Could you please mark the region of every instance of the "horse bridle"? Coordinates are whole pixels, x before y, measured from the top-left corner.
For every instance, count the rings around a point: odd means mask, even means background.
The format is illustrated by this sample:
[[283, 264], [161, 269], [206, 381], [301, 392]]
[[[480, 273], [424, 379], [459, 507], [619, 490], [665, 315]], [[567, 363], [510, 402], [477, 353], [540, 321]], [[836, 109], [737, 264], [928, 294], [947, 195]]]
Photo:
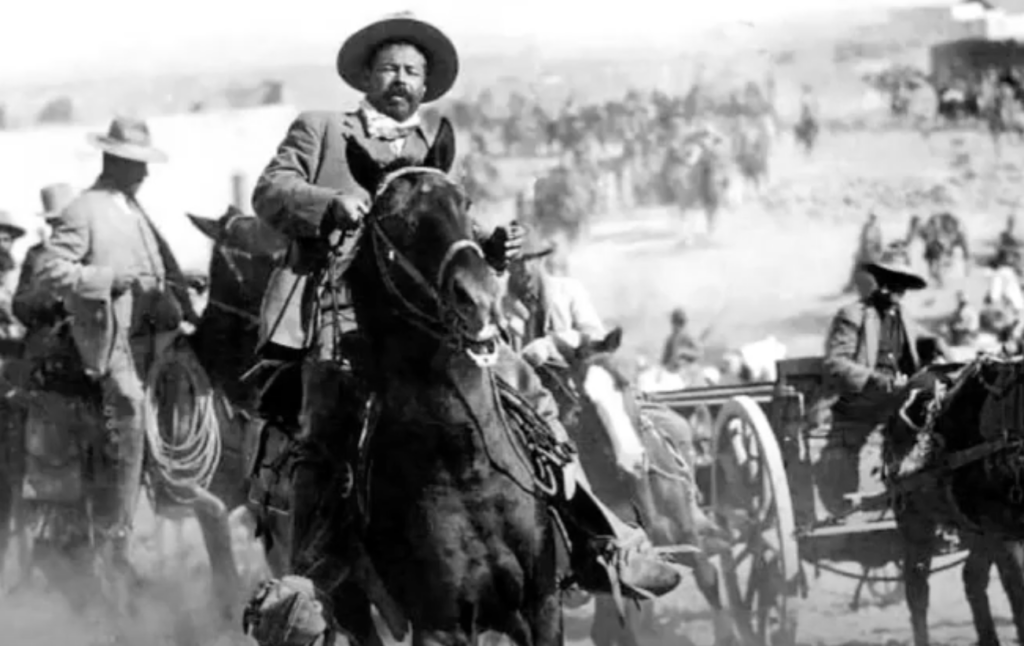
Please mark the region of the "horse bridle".
[[[244, 275], [234, 260], [236, 256], [251, 260], [254, 254], [226, 245], [225, 240], [231, 230], [231, 226], [241, 218], [247, 217], [242, 212], [232, 214], [224, 223], [214, 243], [214, 252], [219, 253], [228, 266], [236, 282], [239, 286], [244, 286]], [[248, 320], [252, 325], [259, 325], [259, 317], [241, 309], [211, 298], [207, 300], [208, 306], [213, 306], [226, 312]], [[208, 289], [208, 293], [212, 293], [212, 283]]]
[[[483, 259], [485, 255], [481, 247], [474, 240], [467, 238], [456, 240], [446, 249], [433, 281], [429, 281], [395, 245], [383, 230], [378, 217], [367, 217], [366, 222], [373, 246], [373, 253], [378, 272], [388, 294], [398, 301], [414, 325], [436, 339], [447, 342], [453, 349], [460, 349], [473, 340], [465, 328], [465, 321], [442, 294], [449, 267], [458, 253], [469, 250]], [[438, 316], [424, 311], [408, 299], [397, 286], [390, 271], [389, 264], [397, 265], [422, 291], [438, 310]], [[396, 179], [409, 175], [428, 174], [442, 177], [448, 184], [454, 184], [445, 172], [431, 167], [407, 166], [387, 174], [378, 185], [373, 196], [374, 203], [379, 199]]]

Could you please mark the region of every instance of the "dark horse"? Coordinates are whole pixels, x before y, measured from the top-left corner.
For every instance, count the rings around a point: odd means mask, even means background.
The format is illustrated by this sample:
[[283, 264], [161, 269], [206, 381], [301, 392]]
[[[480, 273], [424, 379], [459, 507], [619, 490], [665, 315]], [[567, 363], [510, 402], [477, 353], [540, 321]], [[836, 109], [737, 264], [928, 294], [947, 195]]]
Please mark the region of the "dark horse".
[[[505, 396], [497, 372], [516, 359], [507, 347], [496, 344], [499, 285], [479, 246], [473, 240], [467, 200], [460, 187], [447, 176], [455, 157], [455, 135], [445, 119], [422, 166], [396, 165], [383, 169], [357, 144], [350, 143], [346, 152], [353, 177], [375, 197], [364, 224], [359, 249], [346, 275], [366, 351], [365, 377], [376, 402], [362, 450], [359, 492], [363, 521], [356, 548], [365, 551], [353, 576], [330, 595], [337, 624], [360, 644], [377, 642], [368, 601], [400, 611], [412, 626], [414, 645], [469, 645], [484, 631], [502, 632], [520, 646], [549, 646], [563, 643], [555, 523], [518, 434], [523, 426], [510, 424], [499, 401]], [[393, 603], [379, 597], [384, 589]], [[404, 622], [395, 637], [403, 638]], [[350, 545], [337, 548], [349, 554]]]
[[[258, 382], [242, 378], [253, 366], [259, 339], [259, 316], [262, 299], [272, 271], [286, 248], [283, 238], [256, 218], [229, 206], [228, 211], [217, 220], [189, 214], [190, 221], [214, 243], [209, 268], [208, 304], [190, 341], [213, 385], [226, 396], [237, 412], [235, 430], [241, 442], [227, 448], [226, 454], [232, 455], [234, 483], [233, 494], [227, 502], [232, 506], [247, 505], [257, 519], [257, 532], [262, 540], [269, 565], [276, 575], [283, 574], [286, 564], [286, 528], [281, 517], [253, 507], [247, 495], [250, 474], [242, 466], [252, 463], [257, 451], [270, 463], [279, 455], [267, 455], [267, 435], [277, 433], [279, 424], [273, 419], [268, 425], [257, 410]], [[281, 409], [298, 409], [294, 398], [302, 392], [298, 388], [290, 390], [277, 389], [275, 401]]]
[[929, 468], [894, 485], [894, 500], [897, 523], [904, 541], [904, 581], [916, 646], [929, 644], [927, 618], [930, 564], [935, 550], [937, 530], [946, 526], [957, 530], [969, 554], [963, 570], [963, 582], [981, 646], [995, 646], [999, 643], [987, 596], [990, 568], [995, 563], [1010, 602], [1019, 641], [1024, 644], [1024, 548], [1024, 494], [1020, 470], [1024, 469], [1024, 432], [1021, 428], [1020, 406], [1024, 397], [1024, 372], [1019, 359], [1008, 361], [983, 356], [965, 367], [948, 366], [929, 369], [912, 378], [901, 411], [887, 423], [885, 453], [890, 464], [908, 455], [918, 433], [932, 432], [941, 448], [932, 456]]
[[[558, 400], [561, 419], [580, 450], [580, 457], [595, 493], [617, 514], [646, 528], [655, 546], [694, 546], [694, 551], [674, 555], [675, 562], [693, 570], [698, 588], [713, 609], [716, 644], [731, 643], [737, 635], [721, 600], [718, 571], [709, 559], [718, 550], [728, 548], [713, 523], [700, 508], [693, 429], [689, 422], [664, 405], [640, 404], [633, 385], [616, 363], [614, 353], [621, 343], [622, 331], [617, 327], [602, 339], [585, 341], [578, 349], [560, 348], [569, 370], [546, 364], [537, 368], [542, 381]], [[610, 596], [597, 597], [591, 636], [597, 646], [632, 645], [638, 644], [632, 620], [623, 626]], [[648, 461], [640, 467], [644, 473], [627, 473], [630, 467], [617, 464], [613, 448], [616, 444], [624, 453], [645, 454]], [[636, 616], [635, 606], [627, 606], [629, 618]]]

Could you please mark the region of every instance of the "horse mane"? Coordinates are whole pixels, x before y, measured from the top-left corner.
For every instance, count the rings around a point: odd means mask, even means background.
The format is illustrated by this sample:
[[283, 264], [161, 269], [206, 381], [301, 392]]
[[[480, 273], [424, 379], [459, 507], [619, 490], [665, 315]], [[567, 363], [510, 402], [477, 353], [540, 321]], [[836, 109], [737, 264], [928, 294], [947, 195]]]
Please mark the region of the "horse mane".
[[591, 365], [597, 366], [605, 370], [612, 378], [617, 390], [624, 391], [635, 388], [636, 384], [634, 379], [630, 377], [626, 362], [619, 354], [612, 352], [603, 352], [592, 355], [588, 360]]

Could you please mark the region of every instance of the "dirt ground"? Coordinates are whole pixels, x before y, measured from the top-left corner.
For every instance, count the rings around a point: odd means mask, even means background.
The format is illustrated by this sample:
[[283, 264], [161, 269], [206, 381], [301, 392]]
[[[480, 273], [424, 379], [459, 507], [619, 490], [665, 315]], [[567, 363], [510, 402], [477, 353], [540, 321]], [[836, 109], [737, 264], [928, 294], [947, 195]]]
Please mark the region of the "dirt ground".
[[[590, 288], [596, 305], [608, 323], [625, 327], [625, 351], [655, 358], [668, 327], [667, 312], [676, 305], [687, 307], [695, 330], [714, 325], [711, 342], [731, 347], [772, 334], [788, 346], [790, 356], [818, 355], [829, 317], [845, 300], [837, 294], [847, 278], [859, 228], [869, 209], [877, 212], [887, 236], [903, 235], [910, 214], [929, 215], [946, 207], [964, 218], [975, 246], [996, 235], [1020, 192], [1019, 145], [1005, 148], [999, 162], [987, 137], [973, 133], [942, 133], [927, 141], [917, 134], [902, 132], [824, 133], [819, 149], [809, 158], [795, 152], [784, 136], [773, 161], [771, 184], [760, 197], [750, 197], [724, 215], [717, 240], [701, 247], [684, 244], [678, 235], [684, 215], [665, 209], [639, 210], [605, 216], [571, 258], [571, 271]], [[156, 594], [144, 620], [146, 635], [137, 644], [223, 644], [205, 618], [209, 585], [202, 545], [193, 522], [187, 523], [182, 550], [162, 574], [158, 573], [151, 523], [140, 532], [138, 558], [160, 580], [169, 580], [166, 594]], [[800, 643], [828, 645], [906, 643], [911, 639], [907, 611], [901, 601], [883, 608], [873, 604], [854, 613], [847, 608], [855, 584], [825, 573], [816, 578], [810, 569], [811, 592], [800, 604]], [[0, 642], [24, 646], [98, 643], [103, 626], [73, 618], [55, 593], [31, 590], [4, 597], [0, 604]], [[681, 590], [657, 604], [658, 634], [646, 635], [643, 644], [712, 643], [711, 622], [689, 576]], [[932, 579], [931, 622], [935, 644], [972, 644], [974, 635], [957, 568]], [[913, 297], [907, 308], [925, 318], [951, 312], [955, 290], [963, 286], [978, 300], [985, 274], [977, 269], [969, 277]], [[1004, 641], [1013, 639], [1005, 595], [993, 584], [993, 605]], [[585, 610], [573, 612], [568, 621], [571, 639], [585, 642], [590, 618]], [[241, 524], [235, 534], [244, 559], [256, 568], [259, 560]]]

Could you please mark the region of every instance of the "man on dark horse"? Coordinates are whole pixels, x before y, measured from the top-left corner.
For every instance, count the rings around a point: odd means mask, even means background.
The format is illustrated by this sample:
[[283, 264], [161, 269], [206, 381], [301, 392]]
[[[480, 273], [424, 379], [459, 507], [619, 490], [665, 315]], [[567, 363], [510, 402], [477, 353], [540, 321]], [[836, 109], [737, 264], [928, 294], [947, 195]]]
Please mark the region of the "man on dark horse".
[[[355, 444], [362, 426], [367, 399], [358, 376], [360, 337], [344, 277], [361, 235], [361, 220], [368, 211], [370, 196], [356, 183], [347, 166], [346, 145], [359, 145], [384, 166], [401, 159], [421, 164], [430, 146], [417, 116], [421, 104], [437, 100], [451, 88], [458, 71], [457, 52], [448, 38], [434, 26], [405, 15], [377, 21], [348, 38], [338, 54], [337, 69], [343, 79], [366, 97], [353, 112], [305, 112], [295, 120], [255, 188], [253, 202], [256, 215], [292, 240], [285, 262], [270, 279], [263, 309], [264, 350], [302, 359], [303, 401], [298, 438], [301, 454], [292, 477], [291, 573], [311, 579], [317, 588], [326, 589], [335, 584], [352, 564], [340, 563], [327, 568], [313, 565], [322, 555], [309, 553], [308, 544], [318, 530], [316, 504], [333, 471], [342, 469], [351, 475], [356, 466]], [[659, 558], [631, 550], [628, 558], [614, 558], [625, 593], [644, 598], [662, 595], [677, 586], [680, 576]], [[587, 528], [593, 534], [609, 537], [602, 546], [588, 541], [573, 542], [577, 550], [591, 547], [622, 557], [621, 536], [608, 511], [583, 487], [579, 487], [567, 505], [552, 499], [552, 505], [565, 507], [565, 522], [604, 515], [607, 527]], [[476, 235], [492, 266], [501, 271], [519, 253], [524, 232], [516, 226]], [[556, 436], [567, 439], [550, 394], [544, 389], [520, 394], [538, 405]], [[308, 579], [299, 585], [293, 577], [271, 585], [277, 591], [266, 597], [287, 604], [309, 599]], [[339, 433], [351, 434], [346, 455], [334, 456], [326, 464], [317, 448], [324, 436]], [[348, 505], [343, 518], [331, 519], [331, 531], [354, 533], [354, 505]], [[517, 365], [496, 367], [500, 376], [516, 384], [525, 383], [514, 375], [530, 367], [516, 356]], [[257, 624], [274, 613], [274, 600], [259, 605]], [[352, 503], [351, 487], [342, 494]], [[592, 586], [607, 593], [607, 583]]]
[[[926, 282], [906, 265], [886, 259], [864, 264], [862, 268], [873, 277], [876, 287], [870, 295], [840, 309], [831, 323], [825, 345], [825, 370], [828, 387], [836, 398], [832, 408], [833, 421], [831, 430], [819, 464], [818, 487], [823, 504], [831, 514], [839, 516], [848, 510], [847, 495], [857, 492], [861, 485], [861, 452], [868, 443], [869, 437], [884, 424], [893, 412], [908, 378], [922, 367], [919, 342], [926, 334], [905, 317], [899, 304], [907, 291], [924, 289]], [[922, 442], [901, 467], [901, 475], [907, 475], [921, 466], [930, 447]]]

